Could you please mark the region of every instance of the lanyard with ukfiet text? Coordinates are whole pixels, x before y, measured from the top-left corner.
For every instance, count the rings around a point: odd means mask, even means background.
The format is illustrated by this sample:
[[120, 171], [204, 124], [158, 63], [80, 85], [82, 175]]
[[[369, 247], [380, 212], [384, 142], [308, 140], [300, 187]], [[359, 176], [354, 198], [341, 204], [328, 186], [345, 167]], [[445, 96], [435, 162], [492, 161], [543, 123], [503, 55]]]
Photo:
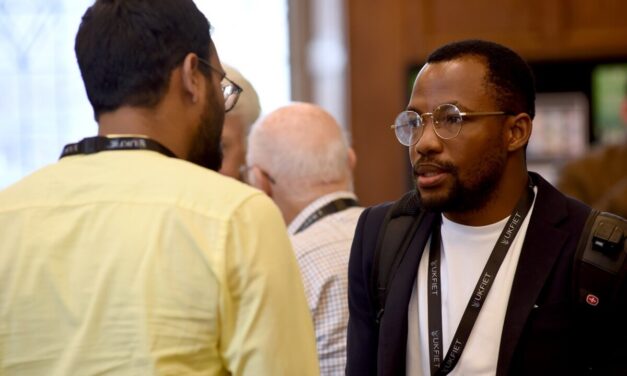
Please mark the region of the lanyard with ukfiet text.
[[64, 147], [60, 158], [80, 154], [93, 154], [101, 151], [122, 150], [148, 150], [155, 151], [170, 157], [177, 157], [172, 151], [156, 141], [145, 137], [125, 136], [115, 137], [97, 136], [95, 137], [85, 138], [77, 143], [68, 144]]
[[304, 221], [294, 233], [298, 233], [304, 230], [320, 219], [328, 215], [347, 209], [351, 207], [358, 206], [358, 202], [351, 198], [343, 198], [341, 199], [337, 199], [327, 204], [321, 208], [315, 211], [304, 220]]
[[428, 298], [429, 354], [431, 375], [446, 375], [454, 369], [466, 345], [471, 332], [500, 267], [508, 251], [533, 203], [535, 195], [532, 182], [529, 177], [529, 185], [522, 195], [500, 235], [478, 280], [457, 328], [445, 357], [442, 359], [443, 347], [440, 263], [441, 253], [441, 235], [439, 223], [435, 225], [430, 244], [428, 271]]

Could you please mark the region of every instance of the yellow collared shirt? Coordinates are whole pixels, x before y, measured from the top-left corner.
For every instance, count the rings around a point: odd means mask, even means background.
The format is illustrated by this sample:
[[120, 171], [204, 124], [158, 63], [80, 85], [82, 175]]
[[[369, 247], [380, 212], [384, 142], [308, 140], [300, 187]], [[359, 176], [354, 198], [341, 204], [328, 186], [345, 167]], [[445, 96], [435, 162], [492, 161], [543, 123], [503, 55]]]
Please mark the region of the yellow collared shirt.
[[132, 150], [66, 157], [0, 192], [0, 375], [226, 375], [318, 375], [315, 340], [299, 271], [278, 209], [259, 191], [182, 160], [166, 157], [155, 152]]

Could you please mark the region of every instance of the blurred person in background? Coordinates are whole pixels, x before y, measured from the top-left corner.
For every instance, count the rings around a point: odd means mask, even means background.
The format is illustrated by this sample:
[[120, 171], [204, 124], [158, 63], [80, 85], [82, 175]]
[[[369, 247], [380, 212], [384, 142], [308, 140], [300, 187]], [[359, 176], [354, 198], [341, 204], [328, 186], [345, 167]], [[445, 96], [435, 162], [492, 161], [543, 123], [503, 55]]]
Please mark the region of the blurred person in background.
[[245, 165], [246, 153], [246, 141], [250, 128], [260, 115], [261, 108], [259, 98], [255, 90], [249, 81], [236, 69], [226, 64], [223, 64], [224, 71], [232, 80], [238, 83], [242, 89], [239, 99], [233, 109], [226, 114], [224, 124], [221, 141], [221, 145], [223, 156], [222, 165], [219, 172], [225, 175], [241, 180], [241, 168]]
[[310, 310], [314, 322], [320, 366], [322, 375], [343, 375], [346, 361], [346, 330], [348, 319], [347, 292], [347, 268], [350, 249], [357, 220], [362, 210], [353, 191], [352, 172], [356, 163], [356, 157], [337, 121], [327, 112], [318, 106], [305, 103], [294, 103], [276, 110], [259, 120], [253, 127], [249, 137], [247, 160], [247, 177], [250, 184], [264, 191], [275, 201], [284, 217], [301, 271]]
[[598, 146], [587, 155], [571, 162], [564, 166], [560, 173], [557, 185], [560, 190], [564, 193], [578, 199], [599, 210], [611, 212], [627, 218], [627, 81], [624, 88], [624, 93], [619, 110], [624, 129], [622, 140], [614, 144]]

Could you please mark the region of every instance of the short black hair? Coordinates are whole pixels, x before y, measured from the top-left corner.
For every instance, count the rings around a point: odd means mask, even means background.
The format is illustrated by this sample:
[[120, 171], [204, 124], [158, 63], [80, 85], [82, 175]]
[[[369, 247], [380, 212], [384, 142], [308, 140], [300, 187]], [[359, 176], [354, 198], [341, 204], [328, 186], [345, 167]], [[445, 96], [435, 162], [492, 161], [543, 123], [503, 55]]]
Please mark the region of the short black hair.
[[428, 56], [427, 63], [443, 62], [469, 56], [474, 56], [484, 59], [487, 69], [486, 84], [492, 87], [493, 97], [500, 110], [513, 113], [527, 113], [532, 119], [535, 115], [535, 81], [531, 68], [516, 52], [502, 45], [488, 41], [472, 39], [454, 42], [440, 47]]
[[211, 26], [206, 18], [198, 9], [192, 0], [97, 0], [83, 15], [75, 42], [75, 52], [88, 97], [97, 121], [101, 113], [112, 111], [124, 105], [150, 108], [159, 103], [167, 89], [172, 70], [180, 64], [188, 53], [195, 53], [200, 57], [209, 59], [211, 41], [210, 30]]

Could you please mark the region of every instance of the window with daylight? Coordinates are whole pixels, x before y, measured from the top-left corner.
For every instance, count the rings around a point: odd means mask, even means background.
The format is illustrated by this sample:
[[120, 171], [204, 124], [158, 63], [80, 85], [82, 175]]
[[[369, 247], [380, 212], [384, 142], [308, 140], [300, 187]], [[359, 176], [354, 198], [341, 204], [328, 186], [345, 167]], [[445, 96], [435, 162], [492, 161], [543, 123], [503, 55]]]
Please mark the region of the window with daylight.
[[[94, 0], [0, 0], [0, 190], [40, 167], [57, 160], [63, 145], [94, 135], [97, 131], [91, 108], [86, 96], [74, 54], [74, 38], [83, 13]], [[263, 111], [268, 111], [288, 101], [290, 97], [287, 0], [229, 0], [195, 0], [196, 4], [212, 24], [212, 35], [222, 61], [236, 67], [253, 85], [259, 93]]]

